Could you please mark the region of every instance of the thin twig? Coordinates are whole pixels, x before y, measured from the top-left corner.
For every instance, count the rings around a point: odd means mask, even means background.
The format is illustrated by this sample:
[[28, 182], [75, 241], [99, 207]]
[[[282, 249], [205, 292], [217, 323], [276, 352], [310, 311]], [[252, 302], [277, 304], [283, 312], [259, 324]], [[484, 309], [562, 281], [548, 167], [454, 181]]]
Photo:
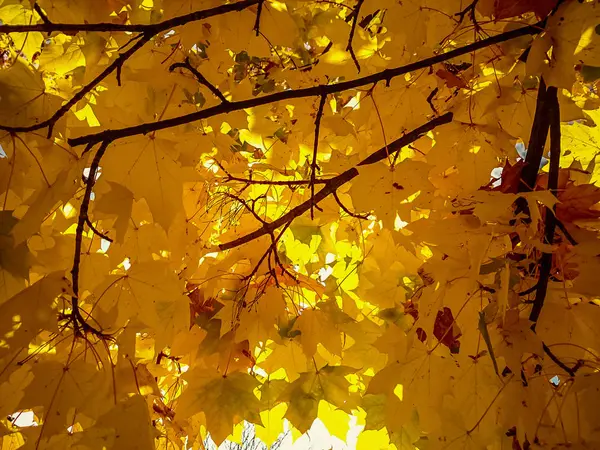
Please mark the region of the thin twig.
[[[317, 168], [318, 140], [319, 141], [320, 124], [323, 113], [324, 107], [326, 100], [327, 95], [321, 95], [318, 109], [315, 120], [315, 134], [313, 148], [313, 155], [311, 165], [311, 198], [314, 198], [315, 192], [315, 184]], [[314, 205], [311, 205], [310, 212], [311, 210], [311, 220], [314, 219], [314, 211], [313, 209]]]
[[366, 220], [369, 218], [369, 214], [359, 214], [351, 212], [341, 201], [337, 193], [337, 191], [334, 191], [332, 195], [342, 210], [347, 214], [352, 217], [360, 219]]
[[264, 224], [268, 223], [263, 219], [261, 218], [247, 202], [243, 199], [237, 196], [227, 192], [224, 192], [223, 195], [242, 204], [245, 209], [252, 214], [255, 219], [260, 223], [264, 225]]
[[[116, 70], [119, 71], [120, 67], [138, 50], [151, 39], [151, 35], [145, 35], [128, 50], [121, 54], [102, 72], [73, 96], [71, 99], [62, 106], [49, 118], [36, 124], [28, 126], [10, 127], [0, 125], [0, 130], [12, 132], [27, 132], [42, 129], [48, 127], [48, 138], [50, 138], [54, 127], [57, 122], [61, 118], [75, 105], [97, 86], [103, 80]], [[97, 140], [95, 143], [101, 142]]]
[[389, 144], [385, 147], [378, 150], [362, 161], [355, 167], [349, 169], [328, 181], [323, 188], [312, 197], [301, 204], [295, 207], [279, 218], [248, 234], [229, 242], [221, 244], [217, 247], [222, 251], [234, 248], [271, 233], [278, 228], [284, 225], [291, 223], [295, 218], [300, 216], [310, 209], [312, 204], [317, 204], [326, 198], [343, 185], [359, 175], [358, 167], [373, 164], [387, 158], [388, 154], [392, 154], [398, 151], [403, 147], [417, 140], [425, 134], [439, 126], [452, 122], [453, 114], [450, 112], [434, 119], [415, 129]]
[[[261, 180], [240, 178], [228, 175], [223, 181], [225, 182], [234, 181], [248, 184], [261, 185], [288, 186], [294, 187], [295, 186], [303, 186], [310, 185], [314, 180], [288, 180], [290, 181], [282, 180]], [[331, 179], [315, 179], [313, 184], [326, 184]]]
[[[121, 54], [100, 74], [93, 80], [85, 86], [49, 118], [39, 123], [29, 126], [10, 127], [0, 125], [0, 130], [11, 132], [26, 132], [38, 130], [48, 127], [48, 137], [51, 137], [53, 129], [58, 120], [62, 117], [76, 104], [106, 77], [116, 70], [118, 86], [121, 86], [121, 70], [124, 63], [130, 57], [154, 36], [161, 32], [192, 22], [201, 20], [235, 11], [241, 11], [263, 0], [245, 0], [237, 3], [222, 5], [216, 7], [198, 11], [161, 22], [156, 24], [142, 25], [128, 25], [108, 23], [86, 24], [65, 24], [46, 22], [40, 7], [35, 8], [42, 18], [44, 24], [12, 25], [0, 25], [0, 33], [29, 32], [35, 31], [44, 32], [58, 32], [71, 33], [85, 31], [114, 32], [118, 31], [127, 32], [138, 32], [142, 33], [141, 39], [127, 51]], [[101, 139], [93, 143], [97, 143], [106, 139]]]
[[218, 98], [224, 103], [228, 103], [229, 102], [218, 88], [211, 83], [195, 68], [191, 65], [189, 57], [186, 57], [185, 61], [181, 62], [173, 63], [169, 68], [170, 73], [177, 68], [184, 68], [190, 71], [194, 75], [198, 82], [206, 87]]
[[537, 289], [537, 284], [539, 283], [537, 283], [525, 290], [518, 293], [517, 295], [520, 296], [525, 296], [530, 294], [536, 291]]
[[454, 15], [458, 17], [457, 21], [457, 25], [460, 25], [463, 21], [466, 15], [470, 14], [474, 20], [475, 8], [479, 0], [473, 0], [472, 2], [461, 11]]
[[257, 12], [255, 22], [253, 29], [255, 31], [257, 38], [260, 34], [260, 17], [261, 17], [264, 0], [259, 0], [258, 5]]
[[90, 217], [85, 217], [85, 221], [88, 226], [92, 231], [95, 234], [101, 238], [108, 241], [112, 243], [113, 242], [112, 238], [109, 237], [105, 234], [96, 229], [93, 224], [89, 218]]
[[[536, 24], [513, 30], [428, 58], [396, 68], [388, 69], [363, 77], [330, 85], [318, 85], [302, 89], [291, 89], [264, 96], [219, 105], [189, 114], [177, 117], [115, 130], [108, 130], [71, 139], [67, 142], [72, 146], [76, 146], [91, 143], [96, 143], [106, 140], [114, 140], [170, 128], [223, 114], [286, 100], [320, 96], [324, 94], [328, 95], [384, 81], [388, 84], [393, 78], [440, 63], [465, 54], [519, 37], [527, 35], [535, 35], [542, 31], [545, 21], [541, 21]], [[7, 131], [24, 131], [15, 129], [7, 129]]]
[[353, 16], [351, 28], [346, 49], [349, 52], [354, 63], [357, 68], [357, 70], [360, 74], [360, 65], [358, 61], [352, 45], [353, 40], [357, 23], [359, 19], [359, 13], [362, 6], [365, 0], [358, 0], [356, 5], [352, 14]]
[[551, 359], [555, 363], [572, 377], [575, 376], [576, 370], [577, 369], [571, 369], [556, 356], [546, 344], [542, 342], [543, 349], [544, 351]]

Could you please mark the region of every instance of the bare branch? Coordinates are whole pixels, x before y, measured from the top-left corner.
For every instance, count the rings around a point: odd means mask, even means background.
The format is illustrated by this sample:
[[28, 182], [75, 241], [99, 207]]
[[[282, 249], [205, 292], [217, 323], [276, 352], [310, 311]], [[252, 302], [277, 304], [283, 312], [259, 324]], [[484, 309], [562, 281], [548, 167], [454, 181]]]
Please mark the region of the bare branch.
[[557, 226], [561, 231], [569, 242], [570, 244], [574, 246], [578, 244], [578, 242], [577, 242], [566, 228], [562, 221], [555, 217], [556, 224]]
[[365, 0], [358, 0], [353, 12], [353, 16], [351, 28], [346, 49], [350, 54], [354, 63], [357, 69], [360, 74], [360, 65], [355, 54], [352, 43], [354, 36], [357, 23], [359, 19], [359, 13], [362, 6]]
[[92, 231], [95, 234], [101, 238], [108, 241], [112, 243], [113, 242], [112, 238], [109, 237], [105, 234], [96, 229], [95, 227], [89, 218], [90, 217], [85, 217], [85, 222]]
[[[321, 95], [317, 113], [315, 119], [315, 133], [313, 151], [313, 155], [311, 165], [311, 198], [314, 198], [315, 190], [315, 182], [316, 178], [317, 164], [318, 144], [319, 138], [320, 124], [327, 96], [325, 95]], [[314, 205], [311, 205], [311, 219], [314, 219]]]
[[546, 88], [545, 81], [541, 78], [536, 107], [536, 112], [529, 142], [525, 164], [522, 171], [519, 188], [519, 192], [528, 192], [534, 189], [550, 125], [551, 105], [554, 96], [556, 96], [556, 88], [552, 87]]
[[466, 6], [463, 10], [454, 15], [458, 17], [457, 22], [459, 25], [463, 22], [466, 15], [469, 14], [471, 17], [474, 24], [475, 25], [476, 24], [475, 17], [475, 8], [479, 0], [473, 0], [470, 4]]
[[369, 214], [359, 214], [351, 212], [341, 201], [336, 191], [333, 191], [333, 196], [336, 201], [342, 210], [347, 214], [352, 217], [365, 220], [369, 218]]
[[95, 134], [91, 134], [68, 140], [70, 145], [75, 146], [91, 143], [96, 143], [106, 140], [114, 140], [136, 135], [144, 134], [181, 125], [231, 112], [286, 100], [320, 96], [327, 95], [357, 88], [384, 80], [388, 83], [395, 77], [433, 65], [489, 46], [527, 35], [533, 35], [542, 31], [545, 21], [541, 21], [536, 24], [513, 30], [458, 48], [454, 50], [396, 68], [384, 70], [365, 77], [330, 85], [319, 85], [302, 89], [288, 90], [268, 95], [235, 102], [224, 103], [196, 112], [187, 115], [115, 130], [106, 130]]
[[255, 31], [257, 38], [260, 34], [260, 19], [264, 2], [264, 0], [260, 0], [258, 3], [258, 7], [256, 17], [255, 23], [253, 29]]
[[41, 8], [37, 2], [33, 5], [33, 8], [35, 11], [40, 17], [43, 22], [47, 25], [51, 25], [52, 23], [49, 19], [48, 17]]
[[[551, 87], [546, 90], [546, 95], [544, 100], [548, 109], [548, 125], [550, 129], [551, 137], [550, 170], [549, 169], [548, 189], [556, 196], [558, 184], [560, 155], [561, 151], [560, 112], [556, 88]], [[530, 313], [529, 320], [533, 322], [532, 329], [535, 330], [536, 324], [540, 315], [546, 296], [552, 265], [553, 253], [544, 252], [540, 259], [540, 273], [532, 309]], [[546, 208], [544, 231], [544, 240], [546, 244], [552, 245], [554, 241], [554, 235], [556, 226], [555, 213], [554, 209]], [[541, 142], [542, 150], [546, 140]], [[529, 160], [529, 150], [527, 157]], [[523, 172], [527, 167], [525, 165]], [[533, 182], [535, 185], [535, 177]]]
[[119, 24], [106, 22], [102, 23], [88, 24], [76, 24], [50, 23], [19, 25], [0, 25], [0, 33], [43, 32], [62, 32], [66, 33], [87, 32], [129, 32], [149, 34], [153, 36], [163, 31], [167, 31], [173, 28], [189, 23], [232, 12], [241, 11], [249, 7], [261, 2], [261, 0], [244, 0], [230, 4], [224, 4], [213, 8], [197, 11], [170, 19], [154, 24]]
[[[358, 169], [355, 167], [349, 169], [337, 176], [329, 180], [321, 190], [308, 200], [297, 206], [276, 220], [267, 224], [251, 233], [229, 242], [225, 243], [219, 245], [219, 249], [223, 251], [239, 246], [265, 235], [270, 234], [279, 227], [289, 224], [297, 217], [303, 214], [310, 209], [312, 204], [317, 204], [330, 195], [343, 185], [359, 175]], [[438, 117], [415, 129], [385, 147], [378, 150], [362, 161], [356, 166], [362, 166], [372, 164], [383, 160], [387, 158], [388, 154], [392, 154], [398, 151], [403, 147], [413, 142], [428, 132], [441, 125], [446, 124], [452, 121], [453, 114], [449, 112], [439, 117]]]
[[[577, 369], [573, 367], [573, 369], [569, 367], [558, 358], [544, 342], [542, 342], [543, 349], [544, 351], [551, 359], [554, 362], [562, 369], [572, 377], [575, 376], [576, 371]], [[577, 366], [578, 369], [580, 366]]]
[[71, 270], [73, 295], [72, 298], [72, 311], [71, 316], [75, 329], [77, 335], [79, 332], [79, 326], [85, 332], [90, 332], [95, 335], [101, 337], [106, 337], [105, 335], [88, 324], [82, 316], [79, 307], [79, 274], [81, 259], [81, 253], [84, 229], [85, 225], [89, 220], [88, 215], [90, 201], [92, 192], [100, 162], [110, 142], [102, 142], [93, 159], [86, 182], [86, 187], [83, 199], [80, 208], [75, 238], [75, 246], [73, 266]]
[[233, 194], [226, 192], [222, 194], [229, 198], [242, 204], [245, 209], [252, 214], [255, 219], [260, 223], [262, 224], [266, 224], [265, 220], [260, 217], [255, 211], [253, 207], [252, 207], [243, 199]]
[[151, 35], [143, 35], [139, 41], [128, 50], [120, 54], [106, 69], [74, 95], [71, 99], [60, 108], [49, 118], [39, 123], [30, 126], [10, 127], [0, 125], [0, 130], [11, 132], [27, 132], [42, 129], [48, 126], [48, 137], [51, 137], [53, 129], [58, 120], [63, 117], [66, 113], [98, 85], [99, 83], [116, 70], [119, 71], [122, 66], [131, 56], [151, 39]]
[[[142, 25], [127, 25], [108, 23], [86, 24], [68, 24], [52, 23], [36, 3], [34, 8], [41, 18], [44, 24], [16, 25], [0, 25], [0, 33], [30, 32], [34, 31], [47, 32], [59, 32], [72, 33], [81, 31], [116, 32], [141, 32], [141, 38], [128, 50], [121, 54], [101, 73], [93, 80], [85, 86], [49, 118], [44, 121], [30, 126], [10, 127], [0, 125], [0, 130], [11, 132], [26, 132], [38, 130], [48, 127], [48, 138], [52, 135], [53, 128], [59, 119], [63, 116], [98, 84], [109, 75], [116, 70], [118, 86], [121, 86], [121, 70], [124, 63], [129, 58], [155, 35], [159, 33], [185, 24], [236, 11], [241, 11], [263, 0], [245, 0], [237, 3], [223, 5], [216, 7], [198, 11], [161, 22], [156, 24]], [[207, 87], [211, 84], [206, 82]]]
[[185, 62], [179, 62], [172, 64], [169, 68], [170, 73], [177, 68], [184, 68], [188, 70], [195, 76], [199, 83], [203, 85], [209, 89], [212, 93], [224, 103], [228, 103], [228, 101], [220, 90], [206, 79], [198, 70], [191, 65], [189, 58], [186, 57]]

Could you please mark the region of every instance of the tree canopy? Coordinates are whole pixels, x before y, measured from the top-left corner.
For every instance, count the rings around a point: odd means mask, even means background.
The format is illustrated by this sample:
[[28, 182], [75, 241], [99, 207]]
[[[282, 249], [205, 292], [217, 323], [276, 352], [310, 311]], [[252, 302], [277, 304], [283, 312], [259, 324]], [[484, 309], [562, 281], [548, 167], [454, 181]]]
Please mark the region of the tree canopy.
[[[247, 422], [266, 445], [277, 441], [286, 423], [298, 437], [319, 418], [331, 434], [345, 441], [351, 419], [364, 428], [358, 438], [358, 449], [600, 449], [600, 186], [595, 161], [600, 143], [600, 3], [586, 0], [41, 0], [0, 0], [0, 449], [200, 449], [208, 435], [217, 443], [238, 437]], [[36, 426], [20, 427], [15, 419], [22, 411], [33, 412]]]

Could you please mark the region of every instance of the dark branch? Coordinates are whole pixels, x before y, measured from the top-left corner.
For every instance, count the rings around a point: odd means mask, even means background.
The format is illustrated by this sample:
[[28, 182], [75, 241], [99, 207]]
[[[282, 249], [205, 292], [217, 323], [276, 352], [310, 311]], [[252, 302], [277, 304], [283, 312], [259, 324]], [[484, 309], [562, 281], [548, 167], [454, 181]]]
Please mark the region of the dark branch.
[[526, 35], [533, 35], [542, 31], [545, 21], [494, 36], [439, 55], [392, 69], [387, 69], [377, 73], [353, 80], [330, 85], [320, 85], [302, 89], [288, 90], [269, 95], [215, 106], [201, 111], [178, 117], [116, 130], [109, 130], [72, 139], [69, 139], [69, 145], [76, 146], [91, 143], [96, 143], [106, 140], [114, 140], [135, 135], [144, 134], [181, 125], [231, 112], [286, 100], [320, 96], [327, 95], [357, 88], [384, 80], [388, 82], [393, 78], [414, 71], [419, 70], [480, 49]]
[[519, 192], [531, 192], [535, 187], [536, 181], [547, 138], [550, 125], [550, 115], [551, 105], [556, 94], [557, 89], [553, 87], [546, 88], [545, 82], [542, 77], [539, 88], [535, 114], [524, 167], [522, 169]]
[[262, 224], [266, 224], [265, 220], [260, 217], [255, 211], [253, 207], [252, 207], [243, 199], [235, 195], [231, 194], [227, 192], [224, 192], [223, 195], [235, 201], [240, 203], [247, 211], [251, 213], [254, 218], [260, 223]]
[[261, 17], [264, 0], [259, 0], [258, 5], [257, 12], [255, 22], [253, 29], [255, 31], [257, 38], [260, 34], [260, 17]]
[[[575, 376], [576, 372], [577, 369], [573, 368], [573, 369], [569, 367], [558, 358], [545, 343], [542, 343], [544, 352], [551, 358], [551, 360], [572, 377]], [[577, 366], [578, 369], [581, 366]]]
[[458, 25], [459, 25], [463, 22], [465, 17], [468, 13], [472, 18], [475, 25], [475, 8], [479, 0], [473, 0], [472, 2], [461, 11], [455, 14], [458, 18]]
[[172, 64], [169, 68], [170, 73], [177, 68], [184, 68], [190, 71], [194, 75], [198, 82], [206, 87], [218, 98], [224, 103], [228, 103], [228, 101], [220, 90], [211, 83], [195, 68], [191, 64], [189, 58], [186, 58], [184, 62], [179, 62]]
[[108, 241], [112, 243], [113, 241], [112, 239], [105, 234], [96, 229], [93, 224], [89, 218], [90, 217], [85, 217], [85, 222], [92, 231], [95, 234], [101, 238]]
[[[559, 106], [556, 88], [551, 87], [546, 90], [545, 102], [548, 108], [548, 123], [550, 130], [551, 137], [550, 148], [550, 166], [548, 184], [548, 188], [553, 194], [557, 193], [561, 147], [560, 141], [561, 137], [560, 128], [560, 115]], [[534, 331], [543, 306], [551, 273], [553, 254], [545, 252], [541, 255], [540, 266], [540, 273], [532, 309], [529, 318], [533, 322], [532, 327]], [[555, 211], [546, 207], [544, 231], [544, 239], [546, 244], [552, 245], [554, 241], [554, 236], [556, 225], [556, 220]], [[545, 143], [546, 142], [541, 142], [542, 150]], [[535, 177], [533, 181], [535, 184]]]
[[232, 12], [241, 11], [253, 5], [260, 3], [261, 0], [244, 0], [230, 4], [226, 4], [180, 16], [154, 24], [120, 24], [112, 23], [76, 24], [50, 23], [19, 25], [0, 25], [0, 33], [33, 32], [62, 32], [66, 33], [87, 32], [129, 32], [149, 34], [153, 36], [163, 31], [167, 31], [173, 28], [189, 23]]
[[357, 23], [359, 19], [359, 13], [362, 6], [365, 0], [358, 0], [355, 8], [353, 12], [353, 16], [351, 28], [349, 35], [348, 42], [346, 49], [350, 54], [354, 63], [357, 69], [360, 74], [360, 65], [355, 54], [352, 43], [354, 36]]
[[369, 214], [359, 214], [351, 212], [341, 201], [336, 191], [335, 190], [332, 194], [335, 200], [343, 211], [350, 216], [356, 218], [365, 220], [369, 218]]
[[79, 213], [75, 239], [75, 246], [73, 266], [71, 270], [73, 295], [72, 298], [72, 318], [76, 334], [79, 334], [79, 327], [100, 337], [105, 337], [102, 333], [86, 323], [79, 308], [79, 274], [81, 259], [81, 253], [84, 229], [86, 224], [89, 220], [88, 213], [91, 196], [101, 158], [104, 154], [110, 142], [104, 140], [101, 144], [93, 159], [86, 182], [86, 187]]
[[557, 226], [568, 240], [570, 244], [574, 246], [578, 244], [577, 242], [566, 228], [562, 221], [558, 220], [559, 219], [555, 217], [556, 224]]
[[[69, 101], [59, 108], [49, 119], [33, 125], [17, 127], [9, 127], [0, 125], [0, 130], [11, 132], [28, 132], [48, 127], [48, 137], [50, 137], [54, 127], [57, 122], [61, 118], [75, 105], [82, 99], [103, 80], [116, 70], [120, 70], [125, 61], [130, 58], [133, 54], [151, 39], [151, 35], [143, 35], [139, 41], [128, 50], [122, 53], [101, 73], [72, 97]], [[100, 142], [96, 140], [94, 143]]]
[[51, 25], [52, 23], [49, 19], [48, 17], [43, 11], [39, 5], [40, 4], [35, 3], [33, 7], [35, 11], [40, 17], [43, 22], [47, 25]]
[[530, 294], [536, 291], [537, 289], [537, 283], [527, 289], [518, 293], [517, 295], [520, 296], [525, 296]]
[[[548, 89], [542, 77], [539, 86], [533, 123], [524, 166], [521, 173], [518, 188], [519, 193], [526, 192], [530, 192], [534, 190], [549, 130], [550, 104], [547, 100], [557, 89], [552, 87]], [[525, 222], [530, 223], [530, 212], [527, 200], [523, 197], [519, 197], [515, 202], [515, 215], [522, 213], [526, 214]]]
[[[289, 223], [309, 210], [313, 204], [317, 204], [330, 195], [343, 185], [359, 175], [358, 169], [355, 167], [349, 169], [337, 176], [329, 180], [321, 190], [308, 200], [297, 206], [276, 220], [267, 224], [251, 233], [229, 242], [218, 245], [221, 251], [237, 247], [258, 238], [271, 233], [278, 228]], [[439, 126], [446, 124], [452, 121], [453, 114], [449, 112], [424, 124], [384, 147], [378, 150], [362, 161], [356, 166], [363, 166], [375, 163], [386, 159], [388, 155], [397, 152], [403, 147], [415, 141], [423, 135]]]
[[[313, 151], [313, 155], [311, 165], [311, 198], [314, 198], [315, 190], [315, 184], [317, 168], [317, 161], [318, 145], [320, 128], [320, 124], [327, 96], [323, 94], [320, 98], [318, 109], [315, 120], [315, 133]], [[311, 219], [314, 219], [314, 212], [313, 205], [311, 205]]]

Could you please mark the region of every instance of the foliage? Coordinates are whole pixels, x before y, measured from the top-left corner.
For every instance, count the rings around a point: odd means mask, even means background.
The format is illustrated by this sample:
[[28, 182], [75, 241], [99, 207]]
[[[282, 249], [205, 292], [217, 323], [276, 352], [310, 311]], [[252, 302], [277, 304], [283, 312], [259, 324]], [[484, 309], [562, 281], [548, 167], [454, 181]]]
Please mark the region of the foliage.
[[[255, 424], [256, 436], [268, 446], [278, 440], [287, 418], [296, 438], [319, 417], [332, 435], [346, 439], [351, 415], [364, 428], [356, 445], [361, 449], [600, 448], [599, 240], [600, 196], [595, 160], [599, 143], [600, 4], [587, 0], [357, 0], [243, 0], [227, 3], [217, 0], [1, 0], [0, 9], [0, 385], [1, 449], [200, 449], [209, 433], [216, 443], [241, 436], [244, 421]], [[38, 427], [19, 427], [9, 420], [21, 411], [33, 411]]]

